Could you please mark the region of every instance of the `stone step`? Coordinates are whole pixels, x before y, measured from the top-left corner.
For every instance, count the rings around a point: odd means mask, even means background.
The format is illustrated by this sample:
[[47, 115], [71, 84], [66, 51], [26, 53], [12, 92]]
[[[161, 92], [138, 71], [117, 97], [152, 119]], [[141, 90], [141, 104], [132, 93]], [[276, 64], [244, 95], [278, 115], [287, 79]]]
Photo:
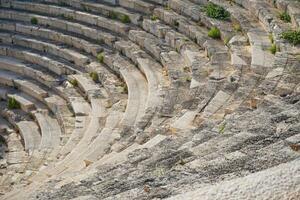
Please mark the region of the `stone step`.
[[23, 61], [7, 56], [0, 56], [0, 68], [1, 70], [5, 70], [12, 71], [18, 74], [27, 76], [28, 77], [36, 80], [40, 82], [49, 87], [51, 87], [54, 85], [58, 84], [58, 80], [56, 76], [49, 74], [50, 72], [42, 69], [44, 68], [37, 66], [33, 66], [30, 64], [28, 64]]
[[30, 23], [32, 18], [36, 18], [38, 20], [38, 24], [43, 26], [52, 27], [60, 30], [67, 31], [71, 32], [72, 33], [81, 35], [94, 40], [97, 41], [103, 42], [108, 45], [112, 45], [112, 44], [116, 39], [116, 37], [109, 33], [98, 29], [93, 28], [89, 28], [91, 27], [79, 23], [67, 21], [61, 19], [50, 17], [39, 15], [18, 11], [13, 10], [1, 9], [1, 18], [4, 19], [15, 20]]
[[69, 45], [69, 46], [82, 50], [95, 56], [100, 52], [101, 52], [103, 48], [99, 45], [98, 44], [94, 44], [84, 39], [71, 35], [65, 33], [57, 30], [49, 29], [44, 27], [40, 27], [23, 23], [19, 21], [14, 21], [0, 20], [2, 25], [0, 29], [6, 31], [16, 31], [16, 32], [28, 35], [28, 36], [39, 37], [49, 40], [54, 40], [54, 41]]
[[[61, 161], [55, 164], [54, 169], [55, 167], [55, 171], [59, 171], [61, 169], [65, 169], [72, 166], [79, 158], [78, 155], [82, 152], [87, 149], [93, 138], [97, 137], [102, 128], [102, 127], [99, 126], [104, 123], [102, 122], [105, 118], [106, 113], [102, 103], [101, 100], [93, 99], [93, 104], [92, 104], [94, 112], [94, 113], [91, 114], [90, 118], [91, 118], [89, 123], [84, 131], [83, 135], [79, 142], [78, 143], [66, 157]], [[50, 169], [44, 169], [48, 172], [52, 170]], [[57, 174], [52, 174], [48, 173], [48, 175], [55, 175]], [[99, 111], [98, 113], [96, 109], [98, 107]]]
[[54, 149], [59, 147], [60, 143], [61, 129], [56, 119], [55, 119], [51, 117], [47, 114], [36, 112], [38, 113], [34, 113], [34, 116], [38, 124], [41, 131], [41, 135], [42, 135], [41, 141], [40, 148], [45, 149], [43, 148], [50, 149]]
[[145, 112], [148, 93], [148, 88], [146, 79], [138, 69], [130, 62], [122, 57], [118, 55], [105, 55], [104, 62], [112, 69], [116, 72], [120, 74], [123, 79], [126, 83], [124, 90], [127, 92], [128, 90], [128, 97], [127, 104], [124, 116], [121, 123], [125, 127], [131, 127], [135, 125], [143, 116]]
[[14, 99], [20, 104], [20, 108], [26, 112], [29, 112], [35, 109], [36, 108], [34, 102], [33, 102], [24, 95], [25, 94], [19, 93], [15, 93], [17, 94], [8, 94], [8, 100], [10, 99]]
[[122, 34], [126, 35], [129, 28], [127, 25], [117, 21], [114, 21], [110, 19], [100, 16], [91, 14], [86, 12], [74, 10], [73, 9], [54, 5], [36, 3], [10, 0], [10, 5], [6, 8], [14, 9], [18, 9], [27, 11], [31, 13], [40, 13], [56, 17], [60, 17], [64, 18], [64, 20], [76, 21], [100, 27], [116, 33]]
[[34, 122], [30, 121], [21, 121], [16, 124], [22, 137], [24, 141], [25, 150], [29, 152], [30, 154], [33, 150], [38, 149], [39, 149], [41, 141], [41, 136], [39, 132], [38, 126]]
[[48, 97], [48, 92], [43, 89], [44, 88], [39, 87], [37, 83], [35, 81], [28, 79], [25, 78], [12, 72], [4, 70], [0, 70], [1, 71], [0, 78], [2, 84], [14, 87], [23, 92], [39, 100], [39, 101], [43, 101], [45, 99], [44, 98]]
[[[78, 74], [76, 75], [72, 75], [69, 77], [73, 80], [76, 80], [80, 89], [81, 89], [88, 98], [89, 100], [93, 97], [97, 97], [102, 96], [101, 90], [99, 86], [94, 82], [92, 81], [91, 77], [88, 77], [82, 74]], [[106, 95], [107, 97], [107, 94]]]
[[112, 5], [106, 4], [100, 4], [96, 2], [90, 1], [85, 2], [87, 1], [67, 0], [69, 1], [63, 0], [42, 0], [42, 2], [49, 3], [58, 4], [62, 5], [63, 4], [73, 7], [80, 10], [83, 10], [95, 13], [100, 14], [107, 17], [108, 18], [115, 18], [119, 20], [124, 21], [124, 17], [127, 16], [129, 17], [131, 23], [138, 25], [141, 18], [141, 15], [138, 13], [136, 13], [122, 7], [118, 6], [116, 2], [112, 2], [115, 0], [107, 0], [108, 3], [112, 3]]
[[8, 56], [13, 57], [17, 59], [24, 60], [41, 66], [48, 70], [53, 72], [59, 75], [70, 74], [77, 72], [77, 70], [61, 62], [54, 60], [51, 58], [44, 55], [42, 55], [36, 52], [31, 51], [31, 49], [25, 48], [19, 46], [15, 46], [1, 45], [0, 48], [1, 48], [0, 52], [2, 56]]
[[6, 33], [0, 33], [0, 37], [5, 44], [12, 44], [21, 46], [27, 48], [35, 49], [35, 50], [54, 55], [54, 56], [58, 56], [72, 63], [74, 63], [79, 66], [82, 66], [86, 64], [90, 61], [88, 57], [82, 54], [71, 49], [66, 48], [63, 46], [59, 44], [55, 44], [50, 42], [51, 41], [40, 40], [30, 37], [31, 38], [21, 35]]

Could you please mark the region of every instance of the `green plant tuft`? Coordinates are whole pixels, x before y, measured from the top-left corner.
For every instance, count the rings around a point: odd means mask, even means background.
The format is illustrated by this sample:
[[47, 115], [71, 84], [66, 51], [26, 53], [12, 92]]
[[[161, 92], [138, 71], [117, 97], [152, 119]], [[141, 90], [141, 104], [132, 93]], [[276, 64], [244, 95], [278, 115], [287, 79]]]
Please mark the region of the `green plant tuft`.
[[288, 42], [294, 44], [292, 45], [296, 45], [300, 44], [300, 30], [296, 31], [294, 31], [290, 30], [290, 31], [283, 32], [281, 35], [281, 38], [287, 40]]
[[8, 102], [8, 106], [7, 104], [8, 109], [20, 109], [21, 107], [20, 103], [14, 98], [13, 97], [9, 97]]
[[237, 32], [241, 32], [242, 30], [241, 26], [239, 25], [241, 24], [234, 24], [233, 27], [234, 31]]
[[208, 36], [215, 39], [220, 39], [221, 35], [221, 34], [220, 30], [216, 27], [212, 27], [208, 33]]
[[97, 73], [96, 72], [92, 72], [91, 71], [90, 76], [94, 82], [99, 82], [99, 77]]
[[274, 38], [272, 34], [268, 34], [270, 35], [268, 36], [270, 40], [270, 41], [273, 45], [274, 41]]
[[224, 9], [224, 8], [213, 3], [208, 3], [208, 4], [205, 8], [206, 15], [211, 18], [213, 18], [223, 20], [228, 20], [230, 17], [230, 13]]
[[122, 15], [120, 19], [122, 23], [130, 23], [131, 21], [128, 15]]
[[272, 44], [270, 48], [269, 47], [269, 51], [273, 54], [275, 54], [277, 52], [277, 48], [276, 44]]
[[291, 22], [291, 18], [289, 14], [287, 12], [283, 12], [279, 14], [279, 18], [283, 21], [289, 23], [287, 22]]
[[157, 19], [159, 18], [155, 15], [153, 15], [149, 18], [153, 21], [159, 20]]
[[97, 60], [101, 63], [105, 62], [104, 61], [104, 55], [101, 51], [101, 53], [98, 53], [97, 56]]
[[225, 122], [223, 123], [219, 126], [219, 133], [222, 134], [225, 132], [226, 124]]
[[69, 82], [73, 87], [77, 87], [78, 85], [78, 81], [76, 79], [73, 79], [69, 80]]
[[109, 18], [113, 19], [117, 19], [117, 15], [114, 11], [110, 11], [109, 14]]
[[38, 24], [38, 19], [36, 17], [32, 17], [31, 20], [31, 24], [35, 24], [34, 25]]

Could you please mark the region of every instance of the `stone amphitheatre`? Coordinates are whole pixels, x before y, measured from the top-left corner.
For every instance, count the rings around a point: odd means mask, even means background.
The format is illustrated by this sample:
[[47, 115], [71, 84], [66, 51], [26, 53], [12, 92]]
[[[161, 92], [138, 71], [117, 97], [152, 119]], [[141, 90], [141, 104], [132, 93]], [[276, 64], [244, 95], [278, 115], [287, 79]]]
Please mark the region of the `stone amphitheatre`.
[[247, 199], [300, 200], [300, 0], [0, 0], [0, 199], [11, 200], [97, 200], [146, 200], [150, 199], [189, 200], [242, 200]]

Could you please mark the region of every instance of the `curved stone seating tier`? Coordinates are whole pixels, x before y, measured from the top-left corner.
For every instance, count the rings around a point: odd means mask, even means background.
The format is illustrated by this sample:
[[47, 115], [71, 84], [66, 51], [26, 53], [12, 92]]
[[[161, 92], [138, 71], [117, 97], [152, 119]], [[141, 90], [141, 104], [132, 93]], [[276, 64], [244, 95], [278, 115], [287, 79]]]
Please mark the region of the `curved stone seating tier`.
[[16, 93], [18, 94], [8, 94], [8, 98], [12, 98], [16, 100], [16, 101], [21, 104], [20, 105], [21, 109], [25, 111], [25, 112], [29, 112], [35, 109], [35, 107], [34, 102], [30, 101], [25, 95], [21, 93]]
[[35, 149], [38, 149], [40, 145], [41, 140], [41, 136], [39, 132], [38, 127], [34, 122], [26, 121], [21, 121], [16, 124], [22, 137], [24, 141], [25, 146], [25, 150], [29, 151], [29, 152]]
[[43, 148], [55, 149], [55, 148], [59, 147], [60, 143], [61, 130], [57, 121], [53, 118], [48, 115], [43, 113], [38, 112], [33, 114], [38, 124], [41, 131], [42, 136], [41, 141], [40, 147]]
[[[24, 34], [28, 37], [32, 38], [32, 36], [38, 39], [41, 37], [46, 39], [50, 43], [62, 43], [62, 45], [67, 45], [75, 48], [79, 50], [74, 51], [73, 49], [54, 47], [59, 51], [50, 51], [55, 54], [68, 60], [78, 64], [85, 70], [89, 72], [97, 72], [99, 75], [99, 80], [104, 86], [108, 90], [115, 93], [118, 91], [118, 86], [122, 86], [122, 82], [104, 66], [100, 63], [94, 59], [83, 54], [77, 52], [82, 50], [91, 55], [96, 56], [104, 49], [102, 47], [96, 44], [93, 44], [86, 40], [70, 35], [66, 35], [65, 33], [59, 32], [52, 30], [29, 25], [25, 25], [18, 22], [13, 22], [3, 21], [4, 26], [0, 28], [6, 31], [10, 29], [8, 27], [14, 26], [13, 30]], [[51, 44], [46, 44], [44, 45], [51, 47]], [[86, 62], [83, 66], [82, 64]]]
[[90, 61], [88, 57], [77, 52], [71, 49], [64, 48], [64, 46], [60, 44], [50, 44], [52, 43], [48, 41], [44, 41], [33, 39], [31, 36], [30, 38], [20, 35], [5, 33], [0, 33], [0, 39], [1, 37], [3, 43], [8, 44], [12, 44], [21, 46], [34, 49], [40, 51], [57, 56], [58, 56], [79, 66], [82, 66], [89, 63]]
[[40, 82], [49, 87], [51, 87], [58, 84], [59, 80], [52, 74], [48, 71], [44, 70], [40, 67], [11, 57], [5, 56], [0, 56], [0, 69], [3, 70], [9, 70], [21, 75], [21, 74], [33, 79], [35, 79]]
[[[55, 175], [57, 175], [61, 173], [73, 165], [74, 162], [79, 159], [78, 155], [80, 155], [89, 145], [92, 142], [93, 138], [97, 137], [103, 127], [100, 127], [101, 121], [105, 120], [106, 116], [105, 117], [106, 113], [105, 110], [100, 99], [92, 99], [92, 107], [93, 111], [90, 116], [86, 117], [87, 123], [86, 127], [83, 131], [83, 133], [81, 138], [77, 145], [72, 148], [70, 153], [64, 157], [64, 159], [59, 162], [57, 162], [54, 166], [49, 168], [45, 168], [42, 172], [42, 174], [47, 174], [48, 177]], [[38, 177], [33, 177], [33, 179], [36, 179], [41, 175], [38, 175]], [[67, 142], [67, 144], [65, 147], [69, 144]]]
[[68, 8], [57, 6], [46, 4], [42, 4], [30, 2], [18, 1], [11, 0], [9, 3], [5, 4], [7, 8], [30, 11], [31, 12], [42, 13], [40, 14], [64, 18], [66, 20], [82, 22], [86, 24], [89, 24], [103, 28], [116, 33], [126, 35], [129, 29], [129, 26], [120, 22], [111, 20], [104, 17], [103, 17], [80, 11], [78, 11]]
[[7, 19], [21, 21], [30, 23], [30, 22], [32, 18], [36, 18], [38, 21], [39, 25], [58, 29], [63, 31], [67, 31], [84, 36], [88, 38], [90, 38], [101, 43], [103, 42], [108, 45], [112, 45], [112, 43], [116, 40], [116, 36], [115, 36], [110, 33], [97, 29], [79, 23], [68, 21], [61, 19], [34, 14], [32, 14], [24, 12], [12, 10], [7, 10], [1, 9], [1, 13], [0, 18], [3, 19]]
[[94, 44], [88, 41], [77, 36], [71, 35], [61, 31], [46, 28], [42, 27], [25, 24], [19, 21], [13, 21], [1, 20], [1, 24], [0, 26], [1, 30], [8, 31], [12, 31], [32, 36], [43, 38], [49, 40], [53, 40], [60, 43], [66, 44], [70, 46], [84, 51], [95, 56], [98, 56], [96, 55], [104, 49], [99, 45], [97, 44]]
[[71, 75], [70, 78], [72, 80], [76, 80], [80, 89], [81, 89], [88, 99], [90, 100], [95, 97], [95, 98], [99, 97], [103, 97], [107, 98], [108, 96], [109, 95], [98, 86], [100, 85], [95, 84], [90, 77], [87, 76], [89, 75], [78, 74], [76, 75]]
[[147, 82], [144, 76], [140, 73], [138, 69], [128, 61], [122, 57], [118, 55], [105, 55], [104, 62], [109, 66], [115, 71], [120, 74], [126, 83], [128, 92], [128, 99], [124, 117], [121, 122], [122, 126], [132, 128], [136, 123], [144, 115], [146, 107], [145, 107], [148, 95], [148, 91]]
[[153, 116], [154, 112], [158, 110], [161, 104], [162, 100], [160, 96], [162, 92], [162, 88], [168, 86], [168, 82], [163, 75], [163, 70], [162, 66], [150, 57], [145, 52], [141, 50], [139, 46], [134, 43], [130, 41], [119, 41], [115, 43], [116, 48], [124, 55], [129, 58], [133, 61], [135, 65], [137, 65], [140, 70], [146, 77], [148, 85], [148, 95], [146, 105], [146, 113], [148, 113], [147, 118], [146, 116], [138, 123], [137, 127], [142, 128], [148, 123], [149, 119]]
[[[143, 26], [144, 30], [153, 34], [160, 38], [162, 38], [172, 47], [176, 49], [183, 57], [185, 62], [186, 62], [184, 70], [189, 71], [191, 68], [193, 79], [199, 81], [204, 78], [207, 73], [208, 68], [206, 70], [204, 66], [208, 63], [208, 60], [201, 49], [195, 43], [190, 40], [184, 35], [175, 31], [170, 27], [162, 23], [158, 20], [154, 21], [150, 20], [143, 20]], [[193, 84], [190, 86], [193, 87]]]
[[107, 17], [107, 18], [111, 18], [115, 17], [117, 19], [122, 21], [124, 18], [124, 16], [128, 16], [130, 20], [132, 23], [137, 25], [139, 24], [141, 19], [141, 15], [138, 13], [133, 12], [127, 9], [125, 9], [117, 5], [101, 4], [95, 2], [89, 1], [88, 2], [79, 0], [39, 0], [40, 2], [51, 3], [61, 5], [65, 5], [76, 8], [76, 9], [83, 10], [91, 12], [100, 14]]
[[186, 79], [188, 76], [184, 69], [185, 65], [182, 58], [181, 57], [177, 52], [172, 50], [170, 46], [166, 46], [168, 45], [162, 43], [156, 38], [152, 35], [144, 31], [131, 31], [130, 30], [129, 35], [130, 40], [136, 43], [156, 58], [157, 61], [161, 62], [163, 66], [167, 69], [169, 78], [170, 78], [171, 83], [178, 84], [186, 82]]
[[0, 52], [2, 56], [8, 56], [13, 57], [17, 59], [23, 60], [42, 66], [46, 69], [55, 73], [59, 75], [69, 74], [73, 74], [77, 72], [77, 70], [61, 62], [57, 61], [52, 58], [39, 53], [28, 48], [20, 47], [21, 46], [4, 45], [0, 45]]
[[48, 96], [48, 93], [36, 84], [34, 82], [30, 82], [19, 75], [17, 75], [9, 71], [7, 71], [1, 70], [0, 79], [1, 84], [7, 85], [10, 86], [15, 87], [24, 92], [29, 94], [38, 99], [42, 102], [44, 98]]

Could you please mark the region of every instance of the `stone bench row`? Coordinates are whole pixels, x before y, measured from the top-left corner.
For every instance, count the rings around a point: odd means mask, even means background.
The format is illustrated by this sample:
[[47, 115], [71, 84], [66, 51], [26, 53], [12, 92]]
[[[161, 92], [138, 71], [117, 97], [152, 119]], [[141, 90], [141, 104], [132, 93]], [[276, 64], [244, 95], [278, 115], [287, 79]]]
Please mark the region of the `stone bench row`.
[[[98, 136], [102, 129], [101, 125], [105, 121], [106, 117], [106, 112], [104, 107], [101, 101], [101, 99], [92, 99], [92, 108], [92, 112], [88, 118], [86, 120], [86, 126], [87, 127], [82, 130], [83, 132], [81, 136], [81, 138], [77, 138], [81, 140], [76, 143], [78, 144], [72, 144], [72, 149], [70, 149], [70, 153], [66, 155], [65, 156], [62, 160], [56, 163], [52, 166], [44, 169], [40, 172], [43, 174], [43, 173], [47, 173], [49, 175], [57, 175], [61, 173], [73, 165], [75, 161], [79, 159], [78, 155], [80, 154], [87, 149], [93, 139], [94, 138]], [[65, 147], [69, 147], [70, 148], [71, 143], [67, 143], [67, 144], [64, 148], [66, 151]], [[75, 138], [76, 137], [71, 137], [70, 141]]]
[[128, 99], [126, 108], [125, 115], [121, 123], [124, 126], [132, 127], [143, 115], [145, 111], [146, 107], [145, 107], [148, 96], [148, 89], [147, 82], [145, 78], [139, 70], [130, 62], [122, 57], [118, 55], [114, 55], [106, 54], [104, 57], [104, 62], [113, 70], [121, 76], [126, 83], [128, 92]]
[[88, 57], [75, 51], [71, 49], [66, 48], [62, 45], [50, 43], [49, 41], [45, 41], [36, 39], [31, 37], [30, 38], [25, 36], [21, 35], [6, 33], [0, 33], [0, 38], [4, 44], [12, 44], [22, 46], [26, 48], [30, 48], [39, 51], [57, 56], [58, 56], [79, 66], [84, 66], [84, 65], [89, 63], [90, 61]]
[[208, 32], [208, 30], [204, 27], [200, 27], [194, 22], [170, 10], [166, 10], [161, 8], [157, 8], [154, 10], [154, 14], [165, 23], [171, 26], [177, 30], [181, 33], [185, 35], [196, 43], [201, 47], [206, 50], [206, 52], [207, 56], [211, 58], [211, 60], [215, 61], [220, 60], [219, 64], [223, 64], [225, 60], [229, 61], [230, 57], [227, 52], [228, 52], [228, 48], [220, 42], [211, 39], [207, 36]]
[[[23, 140], [24, 144], [24, 148], [30, 155], [35, 149], [39, 149], [40, 147], [41, 136], [38, 127], [36, 123], [32, 121], [29, 121], [28, 117], [24, 116], [28, 113], [16, 111], [11, 111], [7, 109], [3, 108], [1, 108], [1, 115], [8, 119], [9, 122], [17, 129]], [[19, 96], [15, 95], [15, 96], [12, 95], [11, 97], [21, 97], [17, 100], [23, 101], [20, 99], [23, 97]]]
[[48, 95], [47, 91], [46, 91], [37, 85], [35, 82], [29, 81], [25, 79], [21, 76], [16, 74], [9, 71], [7, 71], [1, 70], [1, 74], [0, 75], [2, 84], [17, 88], [25, 92], [26, 93], [30, 94], [37, 99], [41, 101], [46, 97], [48, 96]]
[[85, 12], [73, 10], [72, 9], [58, 6], [28, 2], [11, 0], [5, 4], [1, 4], [3, 8], [4, 7], [23, 10], [38, 13], [40, 13], [44, 15], [48, 15], [58, 17], [63, 17], [65, 21], [66, 20], [82, 22], [88, 24], [89, 24], [100, 27], [119, 34], [126, 35], [129, 29], [129, 26], [120, 22], [116, 21], [103, 17]]
[[93, 98], [105, 97], [106, 99], [108, 96], [109, 95], [98, 86], [88, 75], [81, 74], [78, 74], [74, 75], [70, 75], [69, 78], [71, 80], [76, 80], [77, 83], [79, 88], [82, 90], [86, 97], [90, 100]]
[[[5, 75], [5, 79], [7, 80], [8, 77], [15, 77], [13, 84], [24, 92], [29, 94], [35, 97], [40, 101], [45, 103], [50, 110], [55, 114], [57, 119], [62, 127], [66, 129], [70, 128], [71, 124], [70, 124], [73, 114], [70, 112], [66, 103], [62, 98], [45, 90], [40, 88], [37, 83], [30, 82], [26, 82], [21, 79], [17, 79], [20, 75], [24, 75], [45, 85], [50, 88], [54, 89], [57, 84], [49, 84], [45, 81], [43, 77], [47, 77], [46, 80], [50, 79], [51, 83], [55, 81], [56, 83], [57, 81], [53, 76], [47, 76], [47, 72], [45, 72], [33, 69], [31, 66], [26, 66], [22, 61], [9, 57], [0, 57], [0, 70], [8, 70], [11, 72], [6, 72], [10, 75]], [[6, 81], [4, 82], [12, 87], [12, 82], [10, 81]], [[69, 131], [63, 130], [67, 134]], [[2, 94], [0, 98], [3, 98]], [[10, 73], [12, 72], [17, 74]]]
[[153, 34], [160, 38], [165, 39], [168, 45], [169, 45], [182, 55], [185, 62], [185, 70], [191, 70], [193, 79], [192, 82], [197, 81], [202, 81], [207, 75], [208, 70], [205, 67], [209, 61], [201, 48], [184, 35], [175, 31], [170, 27], [161, 23], [158, 19], [154, 21], [145, 19], [143, 22], [143, 26], [144, 30]]
[[99, 45], [95, 44], [94, 44], [86, 40], [77, 37], [53, 30], [41, 27], [30, 25], [28, 25], [18, 22], [9, 21], [1, 20], [0, 26], [1, 30], [8, 31], [12, 31], [24, 34], [35, 37], [39, 37], [42, 38], [59, 42], [67, 45], [84, 51], [95, 56], [98, 56], [96, 55], [104, 49]]
[[61, 19], [50, 17], [24, 12], [18, 11], [13, 10], [1, 9], [1, 13], [0, 18], [21, 21], [25, 22], [30, 23], [32, 18], [36, 18], [38, 22], [39, 25], [43, 25], [44, 26], [58, 29], [64, 31], [68, 31], [72, 33], [81, 35], [99, 42], [99, 43], [103, 43], [103, 42], [108, 45], [112, 45], [113, 42], [116, 41], [116, 37], [111, 34], [107, 32], [104, 32], [98, 29], [92, 28], [88, 26], [79, 23], [67, 21]]
[[36, 64], [43, 67], [48, 70], [53, 72], [59, 75], [71, 74], [75, 74], [76, 70], [67, 65], [64, 64], [44, 55], [38, 54], [38, 53], [27, 48], [22, 47], [14, 45], [0, 45], [0, 55], [5, 56], [9, 56], [20, 60], [24, 60], [28, 62]]
[[[86, 65], [82, 66], [89, 72], [97, 72], [99, 75], [99, 81], [103, 84], [106, 89], [111, 90], [116, 90], [118, 86], [122, 85], [119, 79], [115, 75], [110, 72], [100, 63], [94, 59], [88, 56], [77, 53], [82, 50], [89, 54], [91, 54], [96, 57], [103, 49], [100, 45], [94, 44], [86, 40], [77, 37], [53, 30], [38, 27], [29, 25], [25, 25], [21, 23], [18, 23], [6, 21], [1, 21], [0, 29], [6, 31], [12, 31], [17, 32], [23, 34], [27, 37], [41, 38], [45, 39], [50, 42], [51, 40], [51, 44], [44, 44], [51, 47], [53, 43], [61, 43], [64, 45], [70, 46], [70, 48], [59, 48], [57, 45], [58, 51], [55, 51], [56, 54], [65, 58], [71, 61], [74, 60], [75, 63], [81, 64], [86, 61]], [[76, 51], [71, 48], [71, 47], [76, 48]], [[78, 55], [80, 56], [73, 56]]]
[[122, 21], [126, 22], [127, 21], [123, 21], [128, 17], [131, 23], [138, 25], [141, 19], [141, 15], [139, 13], [133, 12], [129, 10], [119, 6], [116, 4], [112, 5], [106, 4], [101, 4], [94, 2], [88, 2], [80, 0], [39, 0], [42, 2], [47, 3], [51, 3], [61, 5], [65, 5], [73, 7], [77, 9], [91, 12], [95, 13], [100, 14], [109, 18], [115, 18]]
[[172, 84], [183, 84], [187, 82], [188, 78], [188, 76], [184, 68], [185, 68], [185, 64], [181, 58], [180, 54], [175, 51], [173, 51], [171, 47], [166, 44], [162, 43], [157, 38], [150, 34], [144, 31], [133, 31], [133, 30], [129, 32], [129, 39], [139, 45], [142, 49], [144, 49], [152, 55], [153, 55], [158, 62], [162, 63], [163, 66], [167, 69], [169, 78], [170, 78]]
[[59, 79], [54, 76], [48, 74], [51, 73], [38, 66], [16, 59], [12, 57], [6, 56], [0, 56], [0, 69], [4, 70], [8, 70], [16, 73], [24, 75], [33, 79], [35, 79], [47, 86], [50, 87], [54, 86], [59, 84]]

